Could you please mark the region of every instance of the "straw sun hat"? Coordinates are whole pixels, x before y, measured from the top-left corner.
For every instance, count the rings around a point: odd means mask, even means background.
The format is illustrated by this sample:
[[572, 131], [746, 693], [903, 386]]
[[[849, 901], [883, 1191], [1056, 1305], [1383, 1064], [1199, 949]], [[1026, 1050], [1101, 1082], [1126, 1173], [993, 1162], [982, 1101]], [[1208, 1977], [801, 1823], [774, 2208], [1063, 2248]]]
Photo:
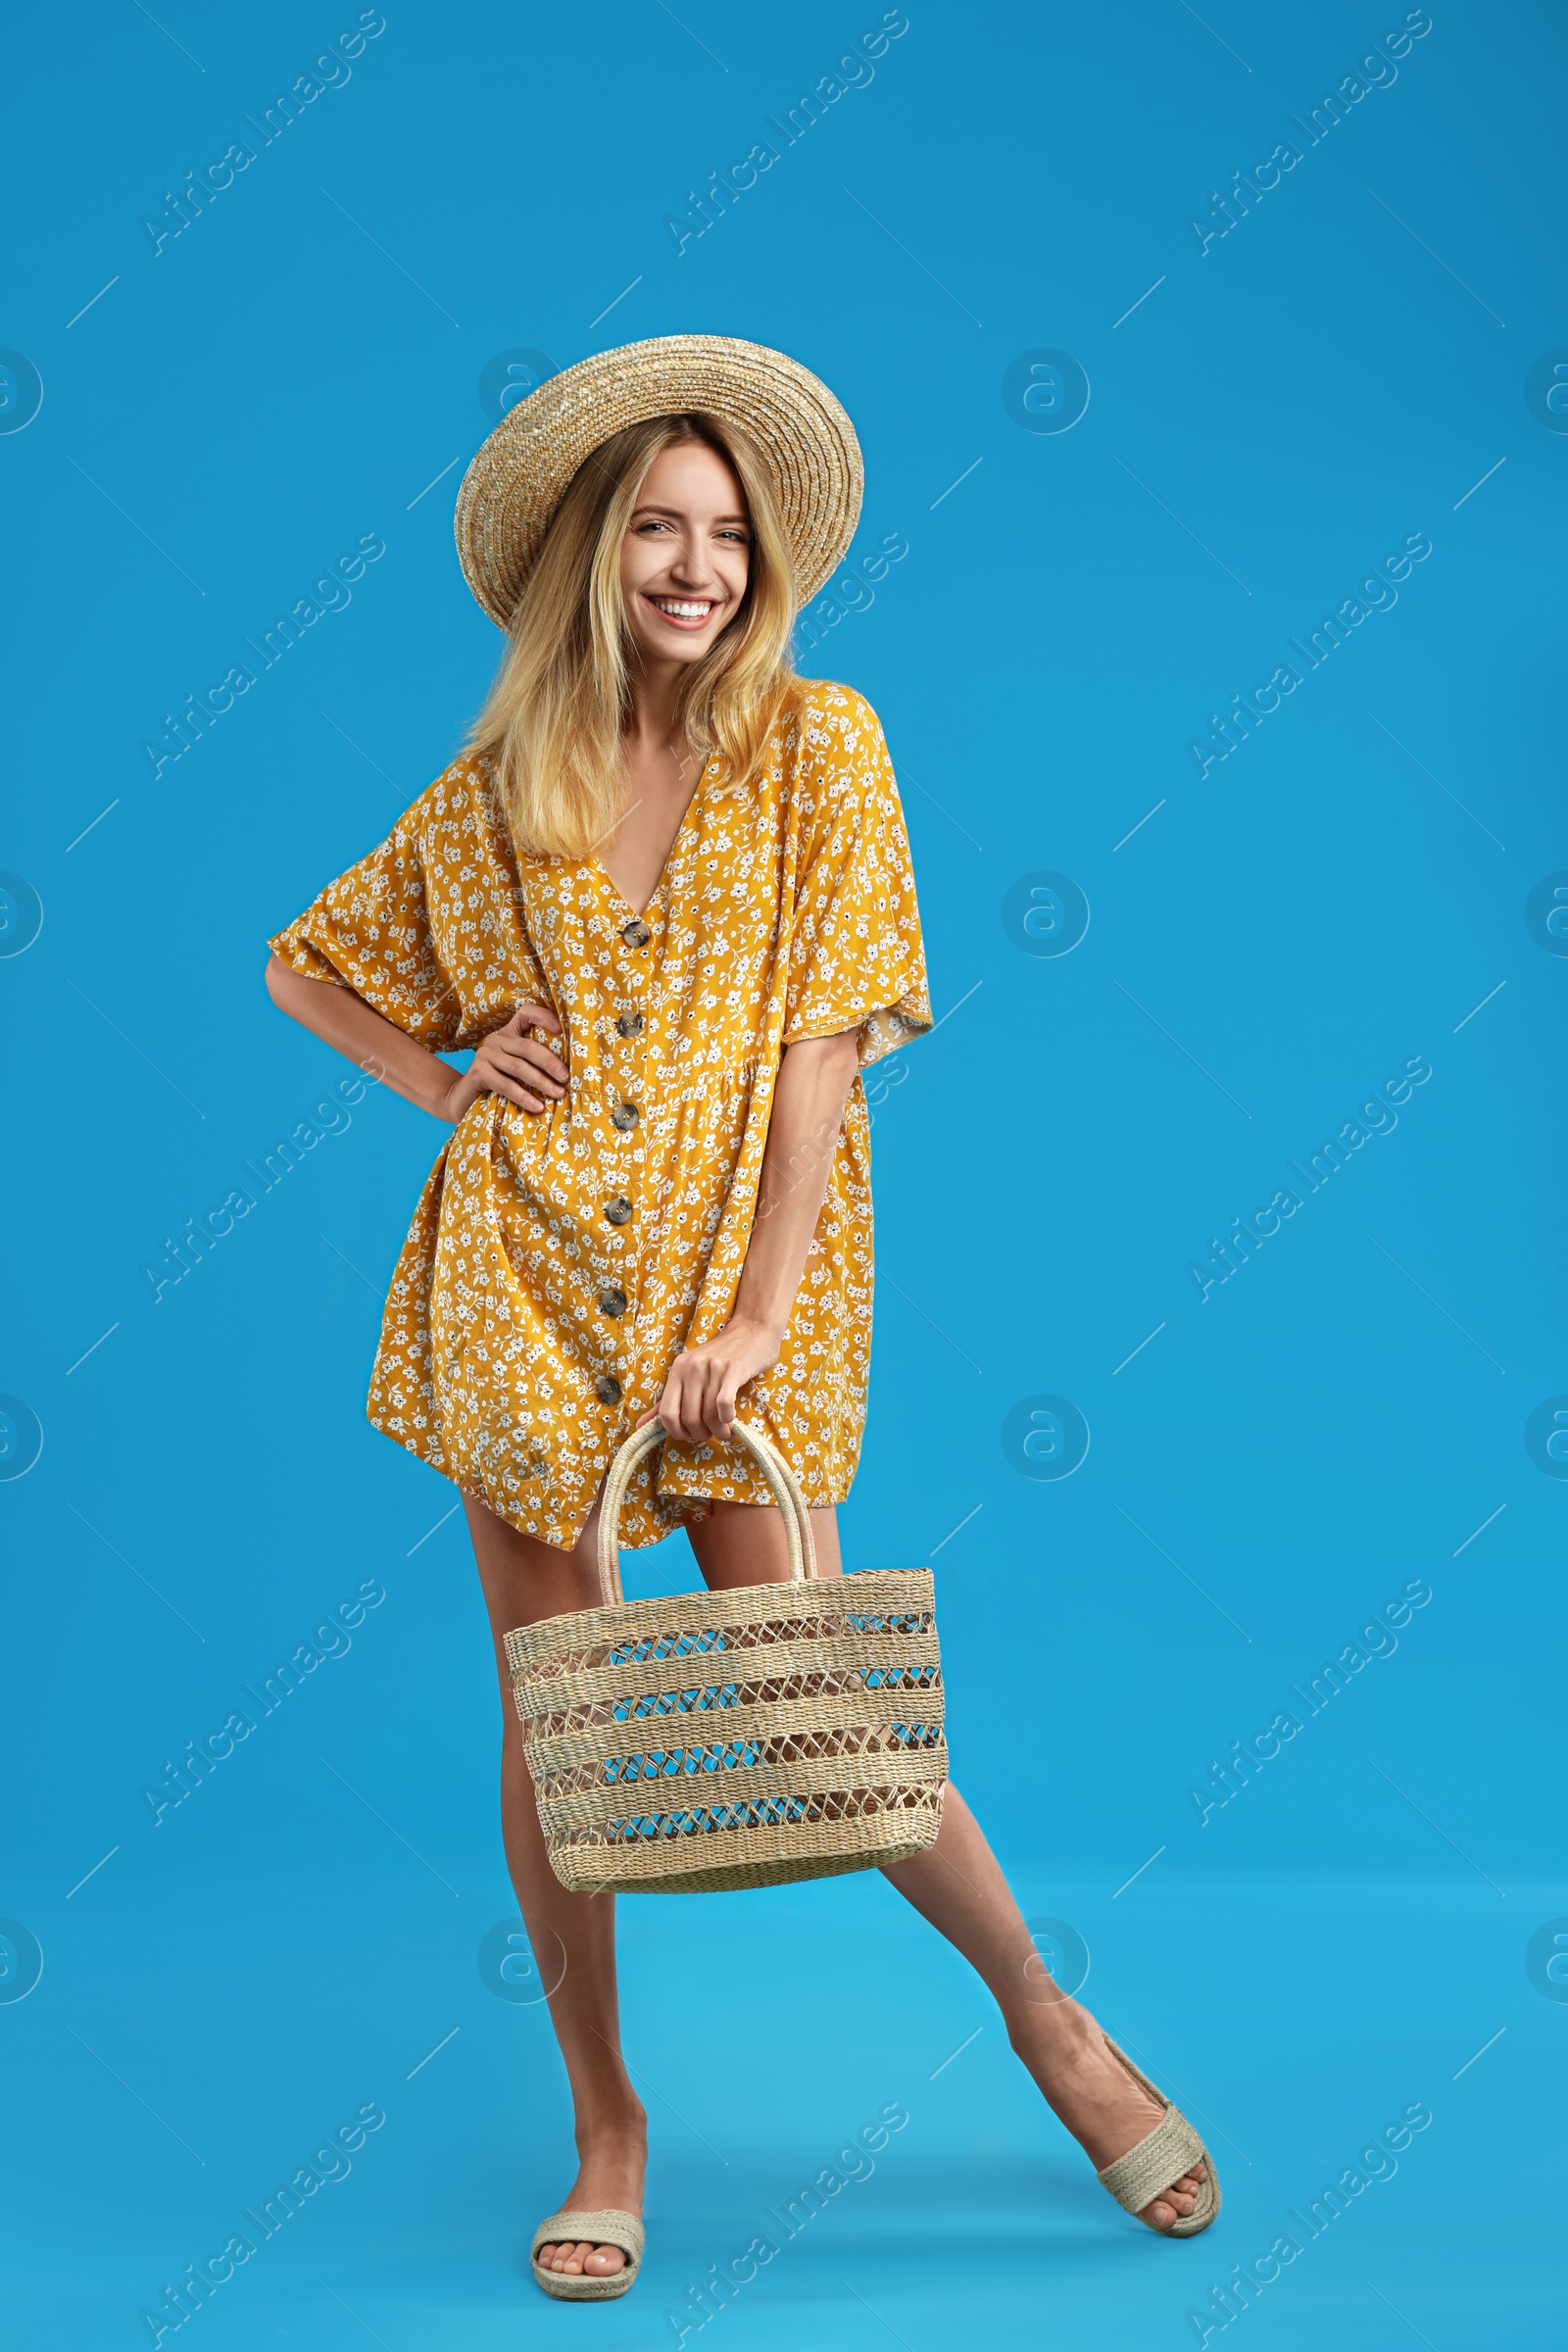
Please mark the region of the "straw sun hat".
[[846, 412], [818, 378], [783, 353], [726, 336], [680, 334], [641, 341], [593, 356], [549, 378], [512, 408], [483, 444], [464, 476], [456, 507], [455, 533], [463, 572], [480, 607], [505, 630], [568, 484], [590, 453], [626, 426], [667, 414], [701, 410], [743, 428], [769, 469], [793, 558], [797, 600], [807, 603], [828, 578], [851, 543], [861, 504], [863, 470], [858, 439]]

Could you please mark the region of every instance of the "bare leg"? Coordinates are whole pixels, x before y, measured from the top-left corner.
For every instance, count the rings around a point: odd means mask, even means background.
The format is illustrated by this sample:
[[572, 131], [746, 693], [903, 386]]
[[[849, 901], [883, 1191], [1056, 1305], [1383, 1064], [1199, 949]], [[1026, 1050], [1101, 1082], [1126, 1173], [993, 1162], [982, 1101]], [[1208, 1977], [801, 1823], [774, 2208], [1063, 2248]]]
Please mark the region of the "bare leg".
[[[710, 1589], [729, 1589], [789, 1579], [787, 1546], [782, 1518], [776, 1508], [714, 1499], [706, 1517], [688, 1524], [687, 1535], [702, 1574]], [[840, 1576], [842, 1566], [835, 1509], [829, 1508], [809, 1512], [818, 1576]]]
[[[1045, 1972], [1003, 1873], [963, 1798], [950, 1782], [939, 1838], [924, 1854], [889, 1868], [884, 1875], [976, 1968], [1001, 2007], [1011, 2044], [1060, 2120], [1079, 2141], [1098, 2171], [1125, 2153], [1158, 2123], [1162, 2111], [1112, 2057], [1090, 2012], [1058, 1989]], [[1194, 2210], [1201, 2166], [1144, 2207], [1140, 2218], [1159, 2231]]]
[[[1064, 2125], [1080, 2142], [1098, 2171], [1125, 2153], [1158, 2123], [1161, 2111], [1113, 2059], [1090, 2012], [1056, 1988], [1039, 1959], [1005, 1880], [963, 1797], [950, 1782], [939, 1838], [924, 1854], [888, 1869], [884, 1875], [974, 1966], [1000, 2005], [1012, 2046]], [[715, 1501], [709, 1516], [688, 1531], [705, 1578], [711, 1588], [782, 1580], [788, 1575], [782, 1523], [775, 1509]], [[1174, 2183], [1142, 2211], [1141, 2219], [1159, 2231], [1193, 2211], [1201, 2169]], [[835, 1513], [830, 1510], [811, 1513], [819, 1575], [841, 1574]]]
[[[620, 2056], [614, 1951], [614, 1895], [575, 1895], [562, 1886], [551, 1866], [539, 1823], [504, 1653], [504, 1636], [515, 1627], [597, 1603], [600, 1592], [594, 1558], [598, 1509], [572, 1552], [552, 1548], [511, 1527], [473, 1498], [463, 1497], [494, 1636], [505, 1724], [502, 1765], [502, 1817], [509, 1868], [535, 1959], [550, 1992], [550, 2009], [572, 2093], [580, 2170], [561, 2209], [641, 2211], [646, 2151], [646, 2117]], [[626, 2257], [618, 2247], [582, 2244], [541, 2248], [537, 2258], [543, 2267], [606, 2277], [623, 2269]]]

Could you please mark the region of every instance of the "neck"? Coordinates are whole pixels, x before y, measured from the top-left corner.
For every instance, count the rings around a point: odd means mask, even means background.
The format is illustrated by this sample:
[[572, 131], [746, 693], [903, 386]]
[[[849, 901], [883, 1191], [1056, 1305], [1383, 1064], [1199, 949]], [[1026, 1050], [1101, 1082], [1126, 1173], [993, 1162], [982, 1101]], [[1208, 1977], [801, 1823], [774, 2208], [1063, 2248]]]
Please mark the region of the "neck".
[[671, 662], [646, 666], [635, 674], [631, 682], [631, 704], [624, 729], [629, 749], [668, 746], [676, 732], [676, 703], [683, 665]]

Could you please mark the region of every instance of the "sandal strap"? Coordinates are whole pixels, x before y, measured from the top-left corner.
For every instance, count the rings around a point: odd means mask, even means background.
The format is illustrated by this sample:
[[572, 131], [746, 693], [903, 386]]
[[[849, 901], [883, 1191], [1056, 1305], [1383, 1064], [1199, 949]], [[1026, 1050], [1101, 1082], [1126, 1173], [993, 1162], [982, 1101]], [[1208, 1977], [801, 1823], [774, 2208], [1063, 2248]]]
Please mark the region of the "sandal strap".
[[634, 2269], [640, 2261], [645, 2241], [644, 2226], [639, 2218], [617, 2208], [598, 2211], [566, 2210], [546, 2218], [535, 2230], [530, 2251], [530, 2261], [541, 2245], [549, 2243], [586, 2243], [614, 2245], [627, 2256], [628, 2268]]
[[1160, 2122], [1127, 2153], [1097, 2174], [1097, 2179], [1125, 2210], [1136, 2215], [1207, 2156], [1201, 2140], [1178, 2109], [1168, 2105]]

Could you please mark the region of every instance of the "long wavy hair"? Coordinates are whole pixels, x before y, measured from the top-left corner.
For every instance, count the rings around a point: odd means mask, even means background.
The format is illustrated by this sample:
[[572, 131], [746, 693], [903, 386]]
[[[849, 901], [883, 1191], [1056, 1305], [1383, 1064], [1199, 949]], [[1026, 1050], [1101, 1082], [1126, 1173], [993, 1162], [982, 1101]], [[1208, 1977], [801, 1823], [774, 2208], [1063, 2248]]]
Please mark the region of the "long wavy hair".
[[790, 552], [765, 466], [742, 430], [704, 413], [659, 416], [617, 431], [582, 464], [565, 492], [513, 617], [509, 645], [466, 747], [489, 760], [517, 850], [570, 860], [588, 857], [614, 827], [626, 805], [620, 742], [631, 709], [631, 678], [639, 656], [626, 621], [620, 575], [622, 542], [649, 468], [661, 451], [683, 444], [705, 444], [731, 466], [744, 493], [752, 533], [748, 584], [736, 612], [708, 654], [683, 672], [675, 718], [700, 753], [722, 755], [730, 781], [744, 781], [757, 769], [766, 739], [796, 681], [790, 648], [795, 603]]

